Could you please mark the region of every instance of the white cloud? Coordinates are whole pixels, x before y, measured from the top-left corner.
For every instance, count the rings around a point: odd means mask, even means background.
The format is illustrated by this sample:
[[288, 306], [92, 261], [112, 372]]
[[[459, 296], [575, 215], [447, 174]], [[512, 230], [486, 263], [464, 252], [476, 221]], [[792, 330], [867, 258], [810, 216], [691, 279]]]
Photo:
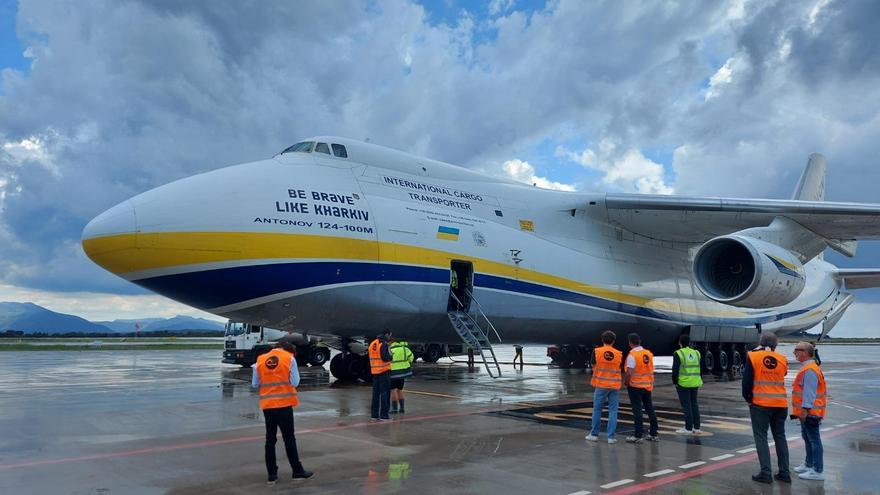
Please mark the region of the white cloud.
[[506, 13], [514, 6], [515, 0], [492, 0], [488, 7], [488, 11], [490, 15], [494, 16], [500, 14]]
[[517, 159], [505, 161], [502, 167], [506, 173], [515, 180], [546, 189], [550, 189], [570, 192], [577, 190], [574, 185], [552, 181], [544, 177], [536, 176], [534, 166], [524, 161]]
[[187, 306], [157, 295], [135, 295], [127, 296], [86, 292], [60, 293], [30, 289], [0, 284], [0, 302], [31, 302], [56, 312], [75, 315], [91, 321], [102, 321], [118, 319], [158, 317], [167, 318], [179, 315], [184, 315], [222, 321], [219, 317]]
[[708, 87], [705, 94], [705, 100], [717, 97], [723, 86], [727, 85], [732, 81], [734, 58], [729, 58], [721, 68], [710, 78]]
[[598, 152], [588, 148], [579, 153], [560, 147], [555, 151], [558, 157], [567, 159], [578, 163], [586, 168], [598, 171], [604, 172], [603, 183], [626, 191], [655, 194], [674, 194], [674, 188], [664, 181], [664, 169], [662, 165], [647, 158], [636, 148], [622, 149], [612, 140], [606, 138], [599, 142]]

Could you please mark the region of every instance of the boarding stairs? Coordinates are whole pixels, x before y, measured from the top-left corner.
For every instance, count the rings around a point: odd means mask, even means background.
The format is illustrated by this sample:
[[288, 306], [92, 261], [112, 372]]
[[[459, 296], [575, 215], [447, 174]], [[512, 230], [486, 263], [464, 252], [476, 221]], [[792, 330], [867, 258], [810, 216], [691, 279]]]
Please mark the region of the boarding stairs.
[[[488, 332], [476, 320], [481, 317], [484, 322], [494, 333], [501, 343], [501, 338], [494, 326], [485, 314], [482, 308], [473, 296], [472, 292], [468, 291], [468, 295], [476, 309], [476, 315], [472, 316], [469, 311], [459, 310], [448, 311], [448, 316], [453, 327], [461, 338], [465, 345], [474, 350], [475, 355], [478, 354], [490, 377], [497, 378], [501, 375], [500, 367], [490, 341]], [[466, 307], [453, 292], [452, 296], [461, 308]], [[494, 364], [494, 369], [489, 364]]]

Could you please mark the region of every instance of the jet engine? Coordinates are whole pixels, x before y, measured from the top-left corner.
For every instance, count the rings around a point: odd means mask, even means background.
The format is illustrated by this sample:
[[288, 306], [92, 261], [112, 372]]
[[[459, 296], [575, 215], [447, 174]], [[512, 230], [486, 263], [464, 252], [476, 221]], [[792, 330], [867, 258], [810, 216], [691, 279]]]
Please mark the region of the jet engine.
[[805, 274], [803, 266], [796, 255], [777, 245], [743, 235], [733, 234], [712, 239], [699, 248], [694, 259], [693, 269], [698, 288], [709, 298], [715, 301], [740, 307], [753, 308], [765, 308], [781, 306], [793, 301], [802, 291], [805, 285]]

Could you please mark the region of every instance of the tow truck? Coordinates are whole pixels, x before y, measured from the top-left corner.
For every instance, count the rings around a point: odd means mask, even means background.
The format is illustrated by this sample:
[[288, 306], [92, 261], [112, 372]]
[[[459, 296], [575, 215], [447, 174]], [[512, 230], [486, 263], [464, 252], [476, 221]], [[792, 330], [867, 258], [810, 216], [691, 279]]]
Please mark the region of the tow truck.
[[247, 323], [228, 321], [225, 327], [225, 345], [222, 362], [228, 364], [236, 364], [246, 368], [255, 364], [258, 356], [271, 350], [276, 342], [287, 341], [293, 344], [296, 348], [297, 363], [301, 365], [310, 364], [314, 366], [322, 366], [329, 361], [331, 352], [329, 348], [321, 341], [300, 333], [292, 333]]

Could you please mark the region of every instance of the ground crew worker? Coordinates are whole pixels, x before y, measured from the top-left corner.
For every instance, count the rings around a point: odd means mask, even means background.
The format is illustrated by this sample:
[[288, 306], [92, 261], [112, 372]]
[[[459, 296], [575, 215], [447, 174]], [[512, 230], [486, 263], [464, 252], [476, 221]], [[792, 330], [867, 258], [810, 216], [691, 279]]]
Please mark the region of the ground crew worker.
[[791, 400], [792, 406], [792, 417], [797, 418], [800, 422], [802, 436], [805, 444], [806, 458], [802, 464], [794, 468], [800, 479], [824, 481], [823, 466], [823, 447], [820, 436], [820, 424], [825, 415], [827, 399], [827, 389], [823, 373], [815, 359], [815, 349], [813, 345], [807, 342], [799, 342], [794, 349], [794, 353], [798, 361], [802, 363], [802, 367], [794, 381]]
[[296, 388], [300, 381], [293, 345], [288, 342], [279, 342], [273, 350], [258, 357], [252, 376], [252, 388], [259, 388], [260, 406], [264, 416], [266, 429], [265, 454], [265, 462], [268, 473], [267, 484], [274, 485], [277, 481], [278, 467], [276, 463], [275, 445], [277, 441], [277, 430], [280, 429], [289, 463], [292, 469], [294, 479], [311, 477], [313, 472], [304, 469], [299, 459], [294, 430], [293, 408], [299, 405]]
[[[771, 484], [774, 478], [782, 482], [791, 483], [788, 448], [784, 429], [787, 416], [788, 401], [784, 381], [787, 371], [787, 362], [785, 357], [775, 351], [778, 343], [777, 335], [771, 333], [761, 334], [760, 346], [747, 354], [742, 383], [742, 395], [749, 404], [753, 433], [761, 471], [751, 477], [754, 481]], [[767, 435], [768, 425], [771, 430], [777, 455], [778, 471], [775, 476], [771, 476], [772, 470]]]
[[701, 376], [701, 355], [699, 351], [690, 347], [690, 338], [688, 334], [682, 334], [679, 338], [679, 348], [673, 355], [672, 379], [675, 386], [683, 410], [685, 421], [685, 426], [675, 431], [676, 434], [695, 435], [701, 434], [701, 421], [698, 400], [698, 391], [703, 383]]
[[603, 346], [594, 349], [595, 364], [592, 371], [591, 384], [594, 388], [594, 394], [591, 430], [585, 439], [594, 442], [598, 441], [602, 410], [607, 400], [608, 406], [608, 422], [606, 432], [608, 444], [618, 443], [615, 437], [619, 398], [619, 390], [622, 384], [622, 353], [613, 347], [617, 335], [611, 331], [605, 331], [602, 335]]
[[653, 354], [641, 346], [640, 337], [636, 332], [628, 335], [630, 351], [626, 361], [624, 381], [627, 385], [627, 389], [634, 417], [635, 427], [634, 435], [625, 440], [630, 443], [639, 443], [643, 442], [644, 429], [642, 413], [643, 404], [649, 418], [650, 428], [648, 440], [655, 442], [659, 441], [657, 416], [652, 401], [652, 393], [654, 382], [654, 367]]
[[414, 356], [406, 341], [395, 341], [390, 347], [392, 358], [390, 373], [391, 389], [391, 413], [405, 413], [403, 387], [404, 389], [405, 378], [412, 375], [411, 365], [414, 359]]
[[515, 349], [515, 355], [513, 361], [514, 369], [518, 360], [520, 364], [520, 369], [522, 370], [524, 366], [523, 359], [523, 345], [514, 345]]
[[387, 329], [369, 344], [368, 352], [372, 381], [371, 420], [390, 421], [389, 413], [390, 403], [390, 391], [391, 387], [390, 376], [391, 362], [393, 358], [390, 352], [388, 342], [391, 337], [391, 330]]

